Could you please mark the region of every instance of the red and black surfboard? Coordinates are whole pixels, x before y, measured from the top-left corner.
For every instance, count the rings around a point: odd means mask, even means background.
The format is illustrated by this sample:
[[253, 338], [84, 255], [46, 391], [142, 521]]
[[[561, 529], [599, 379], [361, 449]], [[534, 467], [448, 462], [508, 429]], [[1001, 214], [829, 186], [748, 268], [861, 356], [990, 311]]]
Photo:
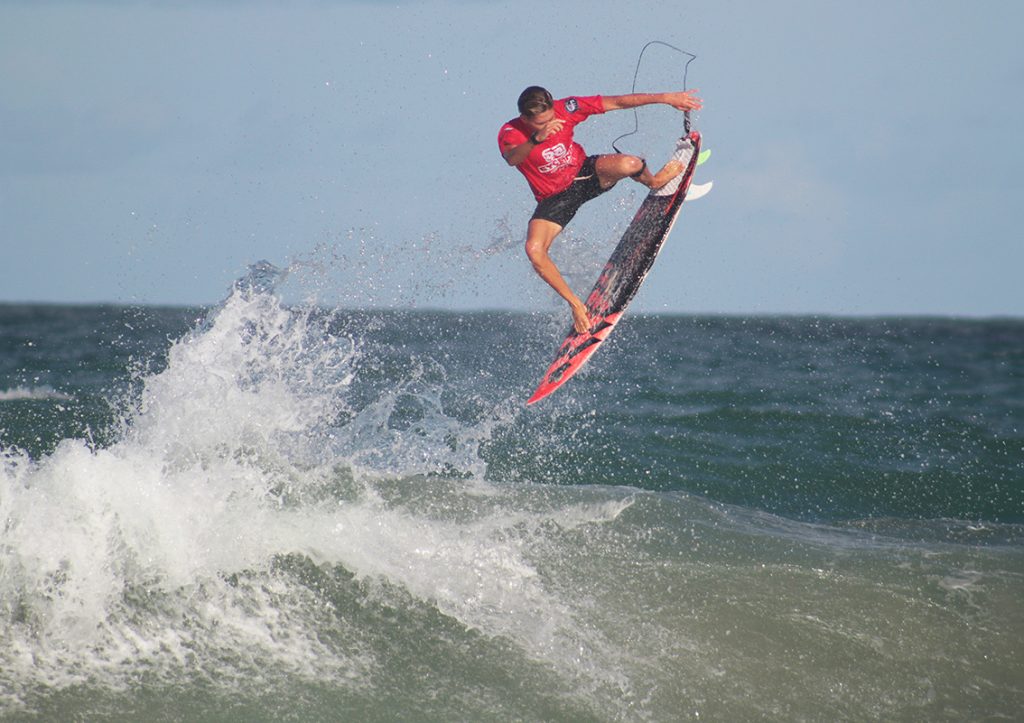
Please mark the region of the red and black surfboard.
[[556, 357], [527, 404], [532, 404], [549, 395], [577, 372], [611, 333], [648, 273], [677, 218], [694, 174], [700, 151], [701, 136], [698, 131], [689, 131], [678, 142], [672, 158], [684, 164], [685, 171], [665, 186], [649, 193], [609, 259], [586, 301], [591, 327], [585, 334], [571, 331], [560, 347]]

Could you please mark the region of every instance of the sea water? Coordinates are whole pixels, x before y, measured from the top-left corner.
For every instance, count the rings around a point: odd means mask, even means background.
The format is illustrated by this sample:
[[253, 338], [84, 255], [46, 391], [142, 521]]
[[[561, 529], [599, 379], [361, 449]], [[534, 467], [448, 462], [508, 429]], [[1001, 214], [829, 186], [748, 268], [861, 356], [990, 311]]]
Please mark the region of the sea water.
[[283, 304], [269, 283], [243, 283], [214, 310], [0, 305], [0, 717], [14, 719], [215, 720], [1020, 720], [1024, 699], [1024, 324], [1019, 320], [773, 318], [628, 316], [586, 370], [538, 406], [523, 406], [565, 332], [565, 315], [346, 311]]

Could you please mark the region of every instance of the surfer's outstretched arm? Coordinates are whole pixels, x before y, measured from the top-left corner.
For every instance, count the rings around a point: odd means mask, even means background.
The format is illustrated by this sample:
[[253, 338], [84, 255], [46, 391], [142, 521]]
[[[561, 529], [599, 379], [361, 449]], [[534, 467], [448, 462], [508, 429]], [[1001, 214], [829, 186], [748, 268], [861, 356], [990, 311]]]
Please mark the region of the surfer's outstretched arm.
[[666, 104], [683, 111], [698, 110], [702, 107], [702, 100], [693, 94], [698, 91], [693, 90], [665, 93], [638, 93], [615, 96], [602, 96], [604, 111], [635, 108], [647, 105], [658, 104]]
[[586, 307], [574, 293], [565, 281], [557, 267], [551, 259], [548, 252], [553, 240], [562, 229], [561, 225], [542, 219], [534, 219], [529, 222], [526, 244], [526, 253], [538, 275], [546, 282], [570, 305], [575, 330], [581, 334], [589, 330], [590, 322]]

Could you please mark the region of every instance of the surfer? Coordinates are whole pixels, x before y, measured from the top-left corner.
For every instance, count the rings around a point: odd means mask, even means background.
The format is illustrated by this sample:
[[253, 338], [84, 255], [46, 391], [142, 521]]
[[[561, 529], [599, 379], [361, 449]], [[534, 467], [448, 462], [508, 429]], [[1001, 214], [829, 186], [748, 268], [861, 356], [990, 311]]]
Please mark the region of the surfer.
[[519, 116], [502, 125], [498, 135], [499, 148], [504, 159], [524, 175], [538, 202], [536, 209], [529, 222], [525, 250], [536, 272], [570, 305], [575, 331], [582, 333], [588, 331], [590, 323], [585, 306], [567, 284], [548, 253], [553, 240], [569, 222], [584, 203], [607, 191], [623, 178], [629, 177], [653, 190], [661, 187], [683, 172], [684, 168], [678, 161], [671, 161], [656, 173], [652, 173], [642, 158], [625, 154], [586, 155], [583, 149], [573, 138], [573, 128], [591, 115], [654, 104], [666, 104], [683, 111], [700, 109], [703, 102], [690, 91], [648, 94], [640, 93], [616, 96], [578, 96], [555, 100], [547, 90], [537, 85], [524, 89], [518, 100]]

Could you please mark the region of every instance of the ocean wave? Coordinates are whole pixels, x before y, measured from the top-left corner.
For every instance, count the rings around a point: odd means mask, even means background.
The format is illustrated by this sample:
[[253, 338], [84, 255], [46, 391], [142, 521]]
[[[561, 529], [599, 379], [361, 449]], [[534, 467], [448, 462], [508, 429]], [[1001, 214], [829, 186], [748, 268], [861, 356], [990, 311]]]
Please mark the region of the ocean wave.
[[[1024, 562], [1018, 529], [986, 523], [805, 520], [680, 489], [643, 489], [660, 469], [686, 480], [713, 455], [706, 435], [743, 436], [744, 410], [686, 418], [699, 425], [689, 438], [667, 425], [642, 438], [647, 418], [619, 399], [617, 427], [604, 411], [580, 412], [580, 401], [527, 412], [515, 392], [519, 377], [492, 368], [493, 348], [479, 343], [481, 326], [445, 316], [445, 328], [411, 321], [397, 328], [368, 317], [285, 305], [273, 294], [274, 274], [259, 284], [242, 285], [202, 323], [172, 343], [158, 371], [141, 371], [116, 406], [122, 416], [104, 444], [68, 437], [38, 459], [13, 450], [0, 455], [0, 714], [62, 719], [105, 716], [282, 718], [631, 720], [706, 719], [867, 719], [997, 717], [1019, 712]], [[750, 458], [785, 435], [768, 435], [745, 448], [736, 444], [715, 472], [732, 487], [778, 487], [786, 467], [750, 465]], [[785, 409], [772, 429], [801, 430], [799, 416]], [[800, 477], [795, 486], [817, 482], [819, 500], [835, 493], [823, 482]], [[573, 381], [607, 388], [600, 371]], [[763, 471], [755, 481], [737, 471]]]

